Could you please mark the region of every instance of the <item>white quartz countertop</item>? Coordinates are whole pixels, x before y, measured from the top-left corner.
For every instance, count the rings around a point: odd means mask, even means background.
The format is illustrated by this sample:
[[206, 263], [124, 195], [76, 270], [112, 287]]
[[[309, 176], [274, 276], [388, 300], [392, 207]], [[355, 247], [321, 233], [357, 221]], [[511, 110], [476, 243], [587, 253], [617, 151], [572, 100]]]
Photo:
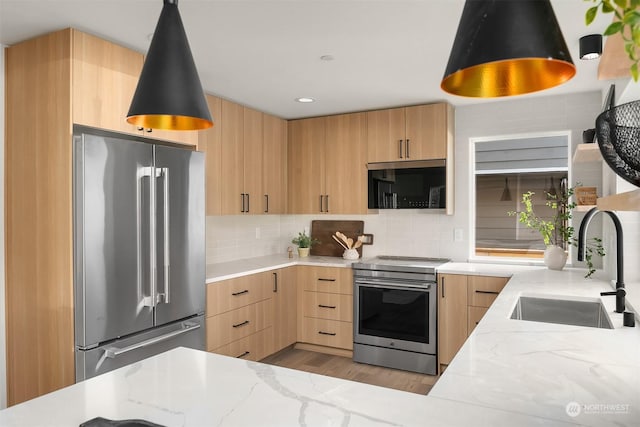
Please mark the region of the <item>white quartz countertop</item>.
[[167, 426], [324, 426], [536, 426], [560, 426], [569, 424], [499, 410], [347, 381], [184, 348], [178, 348], [22, 404], [0, 411], [0, 423], [3, 427], [48, 426], [74, 426], [98, 416], [110, 419], [142, 419]]
[[300, 258], [296, 254], [292, 259], [285, 255], [269, 255], [224, 263], [210, 264], [206, 265], [206, 283], [210, 283], [263, 272], [286, 267], [297, 265], [324, 266], [329, 267], [345, 267], [350, 268], [352, 263], [357, 262], [352, 260], [347, 260], [337, 257], [330, 257], [312, 256]]
[[[528, 426], [580, 425], [589, 426], [640, 426], [640, 327], [622, 327], [622, 315], [613, 312], [615, 297], [601, 297], [614, 326], [611, 330], [515, 320], [509, 318], [520, 295], [539, 295], [599, 299], [599, 292], [612, 289], [606, 281], [583, 279], [584, 269], [557, 271], [536, 267], [448, 263], [438, 271], [447, 273], [513, 276], [429, 394], [424, 396], [180, 348], [7, 409], [0, 412], [0, 426], [72, 426], [98, 416], [114, 419], [140, 418], [168, 426]], [[352, 262], [334, 258], [289, 259], [281, 255], [208, 266], [208, 282], [299, 264], [349, 267]]]

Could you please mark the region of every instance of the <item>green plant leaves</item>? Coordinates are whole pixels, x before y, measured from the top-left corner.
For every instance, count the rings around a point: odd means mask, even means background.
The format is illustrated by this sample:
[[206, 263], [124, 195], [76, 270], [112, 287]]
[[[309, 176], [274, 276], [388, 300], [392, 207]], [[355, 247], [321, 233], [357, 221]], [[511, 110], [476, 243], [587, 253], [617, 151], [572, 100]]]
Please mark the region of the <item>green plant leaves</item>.
[[599, 7], [595, 6], [588, 9], [585, 15], [585, 19], [586, 25], [590, 25], [594, 20], [596, 16], [598, 8]]
[[621, 31], [623, 27], [623, 23], [619, 21], [610, 24], [605, 30], [603, 34], [606, 36], [608, 36], [616, 33], [621, 32]]

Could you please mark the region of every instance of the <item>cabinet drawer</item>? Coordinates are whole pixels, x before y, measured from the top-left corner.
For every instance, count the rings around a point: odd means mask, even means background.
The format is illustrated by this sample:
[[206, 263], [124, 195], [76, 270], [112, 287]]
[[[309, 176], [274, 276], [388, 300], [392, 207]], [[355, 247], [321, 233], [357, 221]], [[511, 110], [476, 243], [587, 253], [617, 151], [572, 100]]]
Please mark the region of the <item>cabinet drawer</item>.
[[273, 327], [269, 327], [246, 337], [217, 348], [213, 352], [215, 353], [247, 360], [257, 361], [262, 359], [273, 353], [272, 342], [273, 344]]
[[509, 278], [501, 277], [479, 276], [468, 276], [468, 305], [479, 307], [489, 307], [493, 302], [509, 280]]
[[337, 320], [349, 322], [353, 322], [353, 299], [352, 295], [335, 294], [319, 292], [304, 291], [304, 297], [303, 310], [304, 316], [323, 319]]
[[351, 268], [329, 267], [305, 267], [298, 270], [299, 277], [298, 281], [304, 283], [304, 290], [351, 295], [353, 294], [353, 271]]
[[302, 323], [302, 340], [308, 343], [346, 349], [353, 350], [353, 324], [349, 322], [304, 317]]
[[482, 307], [478, 307], [468, 306], [468, 325], [467, 334], [470, 335], [484, 315], [487, 312], [488, 308]]
[[207, 350], [210, 351], [252, 334], [273, 325], [273, 301], [269, 299], [218, 315], [210, 317], [206, 319], [207, 335]]
[[219, 314], [263, 300], [271, 297], [272, 289], [265, 281], [265, 274], [254, 274], [233, 279], [207, 284], [206, 316], [211, 316]]

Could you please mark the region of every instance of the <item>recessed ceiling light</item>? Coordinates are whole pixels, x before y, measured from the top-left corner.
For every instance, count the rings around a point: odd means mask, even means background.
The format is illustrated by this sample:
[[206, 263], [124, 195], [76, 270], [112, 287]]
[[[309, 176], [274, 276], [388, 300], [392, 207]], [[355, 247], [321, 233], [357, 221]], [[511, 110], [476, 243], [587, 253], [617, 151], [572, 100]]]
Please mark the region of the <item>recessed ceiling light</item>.
[[326, 61], [330, 61], [334, 60], [334, 57], [331, 55], [324, 55], [320, 57], [321, 60]]
[[295, 101], [302, 103], [311, 103], [315, 101], [315, 99], [307, 97], [299, 97], [301, 98], [296, 98]]

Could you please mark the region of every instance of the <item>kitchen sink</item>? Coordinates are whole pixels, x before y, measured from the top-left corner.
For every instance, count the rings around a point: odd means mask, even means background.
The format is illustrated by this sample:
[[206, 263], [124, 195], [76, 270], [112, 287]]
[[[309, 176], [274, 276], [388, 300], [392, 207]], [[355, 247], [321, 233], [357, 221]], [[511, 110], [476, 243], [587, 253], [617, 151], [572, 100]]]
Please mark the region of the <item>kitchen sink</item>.
[[599, 299], [575, 299], [571, 297], [548, 297], [520, 296], [510, 318], [512, 319], [591, 327], [609, 329], [614, 329], [604, 307]]

